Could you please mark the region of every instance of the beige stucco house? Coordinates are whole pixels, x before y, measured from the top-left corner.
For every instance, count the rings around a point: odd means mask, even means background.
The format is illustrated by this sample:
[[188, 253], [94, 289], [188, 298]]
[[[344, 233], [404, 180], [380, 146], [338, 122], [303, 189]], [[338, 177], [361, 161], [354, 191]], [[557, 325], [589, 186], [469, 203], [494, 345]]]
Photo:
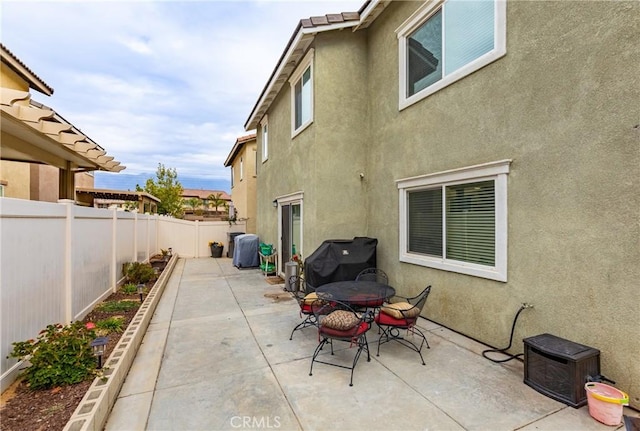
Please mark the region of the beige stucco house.
[[[220, 190], [190, 189], [183, 189], [182, 195], [184, 214], [183, 218], [186, 220], [217, 221], [228, 218], [228, 209], [231, 198], [228, 193]], [[215, 206], [215, 197], [218, 196], [218, 207]], [[195, 202], [195, 207], [191, 205]]]
[[25, 199], [56, 202], [60, 199], [75, 200], [75, 187], [93, 187], [94, 183], [93, 170], [100, 170], [118, 172], [124, 169], [113, 157], [107, 156], [106, 151], [52, 109], [32, 99], [31, 90], [37, 91], [47, 96], [51, 96], [54, 90], [32, 71], [15, 55], [0, 43], [1, 66], [0, 71], [1, 142], [0, 151], [0, 196]]
[[254, 133], [237, 138], [235, 143], [225, 161], [224, 166], [231, 168], [231, 197], [237, 219], [246, 220], [246, 233], [256, 233], [256, 208], [257, 206], [256, 195], [257, 190], [256, 179], [257, 164], [260, 159], [263, 163], [268, 159], [268, 129], [266, 124], [262, 127], [263, 139], [262, 152], [262, 157], [257, 156], [256, 134]]
[[548, 333], [601, 350], [601, 372], [630, 394], [632, 407], [640, 408], [640, 288], [640, 179], [640, 2], [529, 2], [367, 1], [358, 12], [326, 15], [300, 21], [245, 124], [246, 130], [256, 129], [259, 160], [257, 173], [258, 233], [263, 241], [277, 243], [283, 261], [292, 242], [307, 257], [326, 239], [366, 236], [378, 238], [378, 266], [386, 271], [399, 294], [414, 295], [427, 285], [434, 286], [423, 316], [492, 346], [503, 347], [508, 343], [514, 316], [524, 302], [535, 306], [524, 311], [517, 322], [512, 353], [523, 352], [522, 338]]

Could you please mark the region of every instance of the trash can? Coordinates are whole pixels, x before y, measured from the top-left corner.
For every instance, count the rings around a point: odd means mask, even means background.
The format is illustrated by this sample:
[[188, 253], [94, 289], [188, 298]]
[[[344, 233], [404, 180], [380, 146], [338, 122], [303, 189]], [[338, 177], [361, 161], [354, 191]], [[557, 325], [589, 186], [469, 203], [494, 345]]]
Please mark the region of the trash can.
[[285, 290], [291, 292], [297, 292], [300, 288], [298, 280], [297, 285], [293, 286], [290, 285], [292, 276], [298, 276], [299, 266], [297, 262], [285, 262]]
[[236, 236], [245, 234], [243, 233], [245, 232], [229, 232], [228, 235], [228, 247], [226, 256], [229, 258], [233, 258], [234, 250], [234, 240]]

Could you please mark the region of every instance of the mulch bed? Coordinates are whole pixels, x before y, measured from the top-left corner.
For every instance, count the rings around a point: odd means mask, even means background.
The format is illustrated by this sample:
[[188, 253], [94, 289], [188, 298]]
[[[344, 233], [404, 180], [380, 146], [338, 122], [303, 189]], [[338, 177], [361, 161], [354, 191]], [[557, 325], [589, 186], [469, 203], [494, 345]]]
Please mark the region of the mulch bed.
[[[2, 394], [2, 401], [0, 411], [0, 428], [4, 431], [54, 431], [63, 430], [69, 420], [90, 386], [93, 380], [89, 380], [73, 385], [58, 387], [48, 390], [31, 390], [24, 381], [18, 380]], [[126, 329], [137, 313], [140, 303], [140, 298], [138, 294], [128, 295], [118, 292], [109, 296], [105, 301], [112, 301], [131, 300], [137, 303], [138, 307], [124, 312], [107, 312], [94, 310], [84, 318], [83, 322], [94, 322], [115, 316], [123, 316], [124, 320], [123, 328]], [[108, 336], [108, 342], [105, 348], [104, 362], [117, 345], [123, 333], [113, 333]], [[147, 292], [153, 287], [154, 281], [147, 283]]]

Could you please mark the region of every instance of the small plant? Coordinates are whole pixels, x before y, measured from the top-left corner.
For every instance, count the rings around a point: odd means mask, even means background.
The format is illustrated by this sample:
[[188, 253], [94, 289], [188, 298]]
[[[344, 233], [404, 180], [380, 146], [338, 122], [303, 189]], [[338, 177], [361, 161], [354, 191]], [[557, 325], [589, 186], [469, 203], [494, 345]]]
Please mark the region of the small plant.
[[82, 322], [78, 321], [69, 325], [55, 324], [49, 325], [41, 331], [36, 340], [31, 339], [26, 341], [12, 343], [13, 349], [9, 356], [22, 360], [28, 359], [31, 364], [25, 371], [24, 375], [30, 387], [34, 389], [45, 389], [78, 383], [96, 375], [96, 361], [90, 345], [95, 336], [93, 329], [86, 327]]
[[127, 282], [135, 284], [144, 284], [150, 281], [155, 275], [153, 268], [150, 264], [146, 263], [136, 262], [128, 262], [123, 265], [123, 272], [127, 281]]
[[99, 335], [107, 335], [111, 333], [122, 333], [124, 329], [123, 327], [124, 323], [124, 318], [121, 316], [113, 316], [106, 319], [100, 320], [95, 323], [95, 325], [98, 330]]
[[214, 241], [209, 241], [208, 246], [211, 247], [222, 247], [223, 245], [222, 243]]
[[137, 285], [132, 283], [128, 283], [124, 285], [123, 285], [120, 290], [123, 294], [128, 295], [132, 295], [137, 293]]
[[109, 301], [99, 304], [96, 308], [97, 310], [105, 312], [123, 312], [134, 309], [139, 307], [139, 303], [135, 301], [129, 301], [123, 300], [125, 301]]

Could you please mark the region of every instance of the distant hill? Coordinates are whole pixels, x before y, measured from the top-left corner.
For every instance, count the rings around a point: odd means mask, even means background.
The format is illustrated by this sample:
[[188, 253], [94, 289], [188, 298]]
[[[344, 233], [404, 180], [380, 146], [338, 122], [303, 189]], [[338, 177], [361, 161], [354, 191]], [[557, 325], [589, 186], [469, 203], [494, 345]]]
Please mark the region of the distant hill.
[[[100, 189], [123, 190], [134, 191], [137, 184], [144, 188], [147, 178], [155, 178], [155, 174], [133, 174], [111, 173], [96, 171], [94, 175], [94, 187]], [[178, 180], [185, 189], [221, 190], [230, 193], [230, 181], [226, 180], [200, 178], [198, 177], [187, 177], [178, 175]]]

